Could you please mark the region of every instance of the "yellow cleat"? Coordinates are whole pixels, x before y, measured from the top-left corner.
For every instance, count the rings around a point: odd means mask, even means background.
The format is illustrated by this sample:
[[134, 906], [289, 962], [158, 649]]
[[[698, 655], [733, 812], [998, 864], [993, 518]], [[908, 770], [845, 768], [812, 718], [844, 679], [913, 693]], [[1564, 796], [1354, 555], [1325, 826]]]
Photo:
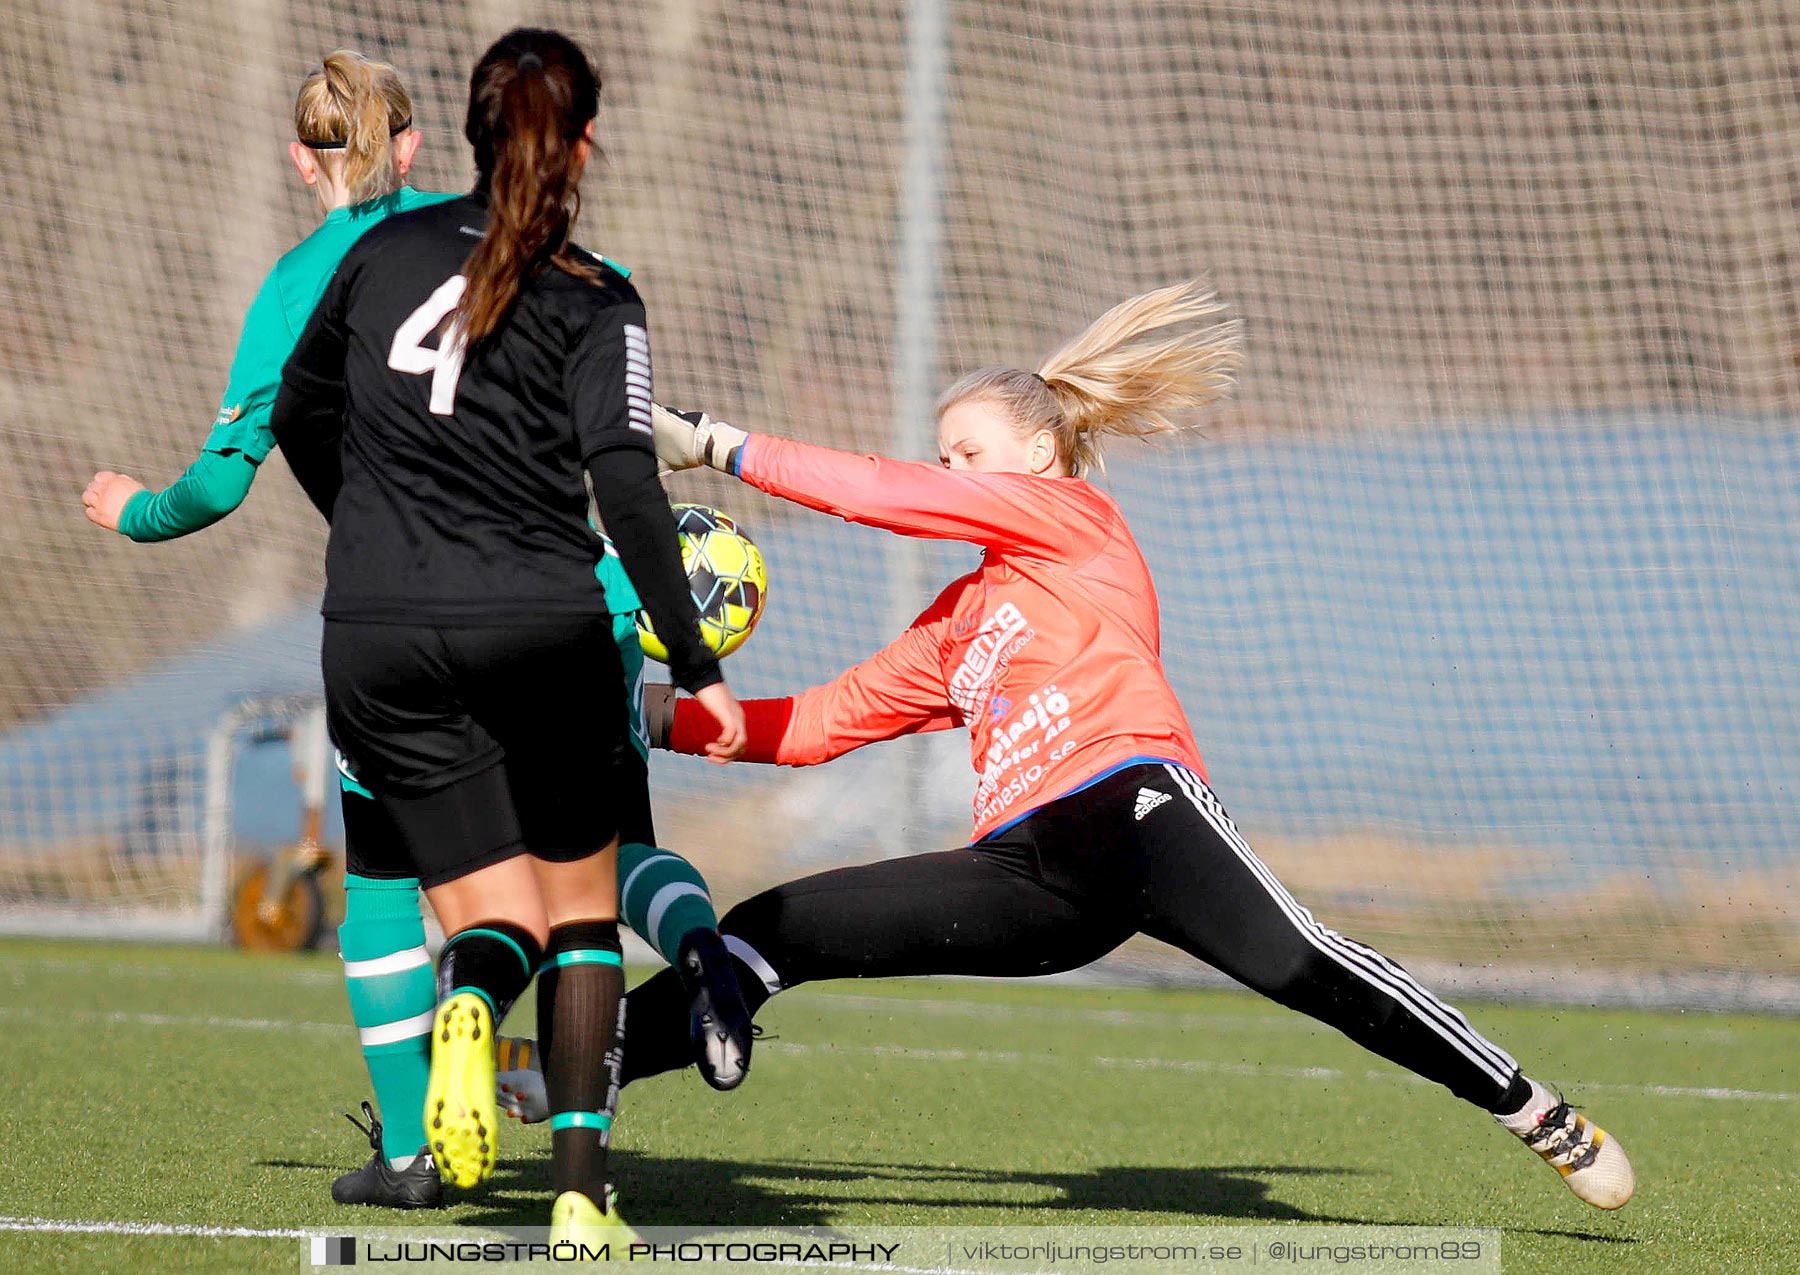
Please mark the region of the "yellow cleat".
[[495, 1098], [494, 1026], [488, 1001], [473, 992], [460, 992], [446, 999], [438, 1008], [432, 1036], [432, 1058], [424, 1116], [425, 1129], [434, 1158], [445, 1181], [466, 1189], [489, 1179], [496, 1162], [498, 1115]]
[[617, 1215], [616, 1200], [610, 1201], [611, 1207], [604, 1211], [583, 1193], [571, 1190], [561, 1193], [552, 1206], [549, 1241], [551, 1245], [570, 1244], [591, 1250], [607, 1246], [609, 1261], [629, 1260], [628, 1247], [638, 1240], [638, 1235]]

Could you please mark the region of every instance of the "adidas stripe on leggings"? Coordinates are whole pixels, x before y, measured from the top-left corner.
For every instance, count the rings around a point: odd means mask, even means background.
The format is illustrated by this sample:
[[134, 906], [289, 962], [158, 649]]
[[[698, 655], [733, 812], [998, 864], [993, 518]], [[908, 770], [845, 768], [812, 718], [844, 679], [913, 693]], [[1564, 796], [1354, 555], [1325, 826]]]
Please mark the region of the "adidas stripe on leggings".
[[[1146, 762], [1119, 771], [971, 847], [830, 871], [770, 889], [733, 909], [721, 922], [752, 1011], [776, 991], [820, 979], [943, 974], [1025, 976], [1079, 969], [1139, 932], [1169, 943], [1289, 1008], [1333, 1026], [1361, 1045], [1487, 1109], [1495, 1107], [1519, 1072], [1515, 1061], [1393, 961], [1319, 924], [1255, 856], [1204, 781], [1182, 766]], [[687, 999], [672, 971], [663, 971], [629, 995], [625, 1054], [627, 1079], [688, 1065]]]

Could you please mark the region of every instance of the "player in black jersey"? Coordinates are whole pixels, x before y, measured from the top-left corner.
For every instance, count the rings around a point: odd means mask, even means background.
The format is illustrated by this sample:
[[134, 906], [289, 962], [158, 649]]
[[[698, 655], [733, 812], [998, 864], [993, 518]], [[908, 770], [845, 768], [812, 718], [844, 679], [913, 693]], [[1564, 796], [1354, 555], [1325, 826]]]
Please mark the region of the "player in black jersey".
[[389, 219], [347, 254], [286, 365], [272, 427], [296, 476], [330, 521], [323, 663], [332, 733], [409, 855], [449, 939], [440, 958], [426, 1136], [447, 1179], [466, 1186], [487, 1178], [494, 1164], [493, 1030], [542, 964], [538, 1011], [553, 1130], [554, 1228], [563, 1233], [618, 1223], [608, 1201], [604, 1156], [615, 1093], [622, 978], [617, 930], [616, 813], [627, 749], [622, 673], [594, 572], [586, 486], [658, 633], [668, 634], [673, 680], [694, 694], [721, 726], [710, 755], [725, 762], [743, 750], [744, 718], [700, 637], [668, 504], [657, 477], [650, 422], [651, 368], [644, 306], [623, 274], [567, 242], [589, 151], [600, 85], [581, 50], [557, 32], [518, 29], [499, 40], [474, 68], [466, 130], [481, 178], [470, 196]]

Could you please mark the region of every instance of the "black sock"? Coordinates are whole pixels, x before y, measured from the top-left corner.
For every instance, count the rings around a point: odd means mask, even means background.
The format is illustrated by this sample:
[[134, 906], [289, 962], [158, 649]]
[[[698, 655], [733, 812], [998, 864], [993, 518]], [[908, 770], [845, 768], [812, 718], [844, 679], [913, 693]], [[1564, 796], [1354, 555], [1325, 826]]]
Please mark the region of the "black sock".
[[458, 991], [473, 990], [484, 996], [491, 1007], [496, 1028], [529, 984], [543, 952], [537, 940], [523, 928], [506, 921], [484, 920], [464, 929], [448, 939], [439, 957], [437, 991], [440, 1004]]
[[538, 985], [540, 1048], [551, 1120], [553, 1189], [558, 1193], [577, 1190], [605, 1209], [606, 1205], [606, 1158], [619, 1084], [624, 984], [617, 921], [579, 921], [553, 927]]
[[1518, 1114], [1526, 1105], [1533, 1093], [1532, 1085], [1519, 1069], [1515, 1074], [1507, 1089], [1489, 1109], [1491, 1113], [1500, 1116], [1510, 1116]]
[[[621, 1086], [650, 1076], [694, 1066], [694, 1052], [688, 1025], [691, 996], [676, 969], [667, 967], [633, 989], [626, 999], [623, 1029], [627, 1046]], [[772, 997], [757, 973], [740, 958], [732, 958], [746, 1010], [753, 1016]]]

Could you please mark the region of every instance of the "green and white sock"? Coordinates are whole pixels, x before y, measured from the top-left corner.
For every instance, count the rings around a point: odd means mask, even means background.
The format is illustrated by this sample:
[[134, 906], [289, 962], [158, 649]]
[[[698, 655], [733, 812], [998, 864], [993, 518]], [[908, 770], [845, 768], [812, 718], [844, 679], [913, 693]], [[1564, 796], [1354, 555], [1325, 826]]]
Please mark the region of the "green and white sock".
[[619, 849], [620, 913], [626, 924], [671, 964], [676, 961], [682, 939], [695, 929], [717, 929], [718, 920], [705, 880], [692, 864], [673, 852], [638, 843], [624, 843]]
[[437, 999], [431, 959], [426, 949], [417, 878], [382, 880], [346, 874], [346, 917], [338, 932], [350, 1005], [383, 1124], [382, 1150], [392, 1167], [402, 1169], [410, 1164], [426, 1141], [422, 1121], [430, 1064], [430, 1036]]

